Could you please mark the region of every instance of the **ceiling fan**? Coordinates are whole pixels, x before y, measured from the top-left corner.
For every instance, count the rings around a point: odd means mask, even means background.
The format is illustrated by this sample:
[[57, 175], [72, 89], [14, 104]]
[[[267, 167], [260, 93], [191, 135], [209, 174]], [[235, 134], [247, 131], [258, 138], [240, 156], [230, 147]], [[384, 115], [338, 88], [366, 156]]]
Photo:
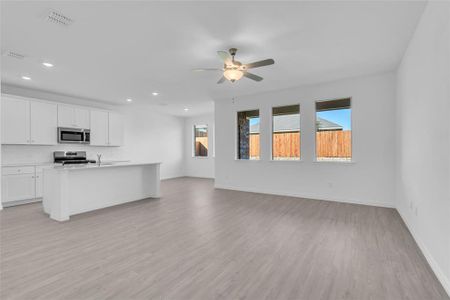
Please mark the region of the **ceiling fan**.
[[234, 48], [230, 48], [228, 52], [226, 51], [217, 51], [218, 56], [222, 59], [224, 65], [222, 69], [215, 68], [197, 69], [192, 70], [195, 71], [223, 71], [223, 75], [217, 83], [220, 84], [227, 80], [234, 82], [242, 78], [242, 77], [246, 77], [255, 81], [261, 81], [264, 79], [259, 76], [249, 72], [247, 70], [265, 66], [274, 64], [274, 59], [267, 59], [247, 64], [243, 64], [235, 59], [235, 56], [238, 49]]

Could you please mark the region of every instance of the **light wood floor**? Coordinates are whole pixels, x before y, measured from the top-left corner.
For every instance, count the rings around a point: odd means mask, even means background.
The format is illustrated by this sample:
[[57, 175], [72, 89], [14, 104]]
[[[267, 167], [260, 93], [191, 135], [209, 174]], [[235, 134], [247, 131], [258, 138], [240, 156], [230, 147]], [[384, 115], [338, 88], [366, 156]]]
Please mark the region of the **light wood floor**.
[[391, 209], [214, 189], [212, 180], [184, 178], [162, 182], [163, 199], [145, 200], [75, 216], [69, 222], [61, 223], [50, 220], [42, 211], [40, 204], [33, 204], [4, 209], [1, 213], [1, 299], [259, 299], [449, 299], [446, 295], [396, 211]]

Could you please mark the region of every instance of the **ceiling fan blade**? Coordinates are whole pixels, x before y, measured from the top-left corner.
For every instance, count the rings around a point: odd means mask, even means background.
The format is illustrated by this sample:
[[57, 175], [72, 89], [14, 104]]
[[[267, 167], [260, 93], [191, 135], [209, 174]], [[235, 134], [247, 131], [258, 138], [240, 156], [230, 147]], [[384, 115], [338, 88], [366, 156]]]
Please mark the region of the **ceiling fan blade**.
[[222, 76], [217, 83], [218, 84], [219, 84], [223, 83], [226, 79], [224, 76]]
[[232, 58], [230, 54], [226, 51], [217, 51], [218, 56], [220, 57], [225, 64], [230, 64], [232, 62]]
[[259, 76], [252, 73], [246, 72], [244, 72], [243, 76], [244, 76], [255, 81], [262, 81], [263, 79], [263, 78]]
[[275, 63], [273, 59], [265, 59], [267, 60], [263, 60], [247, 64], [244, 65], [245, 68], [248, 69], [256, 68], [264, 66], [271, 65]]
[[223, 69], [215, 68], [200, 68], [196, 69], [192, 69], [193, 72], [197, 72], [210, 71], [223, 71]]

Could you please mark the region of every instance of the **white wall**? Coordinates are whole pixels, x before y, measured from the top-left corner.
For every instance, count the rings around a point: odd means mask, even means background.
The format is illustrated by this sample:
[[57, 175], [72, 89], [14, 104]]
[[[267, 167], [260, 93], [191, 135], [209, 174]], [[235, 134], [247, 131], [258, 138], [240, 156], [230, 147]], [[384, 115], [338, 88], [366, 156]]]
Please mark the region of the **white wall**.
[[161, 161], [161, 178], [163, 179], [183, 176], [184, 136], [184, 122], [183, 118], [170, 115], [159, 112], [155, 112], [151, 107], [145, 106], [140, 107], [132, 107], [122, 110], [125, 118], [125, 145], [121, 147], [123, 152], [122, 157], [128, 158], [132, 160], [143, 161]]
[[[379, 75], [342, 80], [326, 84], [314, 85], [238, 98], [234, 101], [229, 99], [216, 99], [215, 104], [216, 144], [216, 187], [320, 199], [394, 207], [394, 140], [395, 74], [388, 73]], [[314, 162], [315, 134], [315, 101], [340, 98], [352, 97], [353, 146], [353, 155], [354, 163]], [[271, 127], [270, 122], [272, 106], [286, 105], [300, 103], [301, 117], [301, 127], [302, 161], [270, 161], [270, 153]], [[261, 161], [243, 161], [235, 160], [236, 144], [236, 112], [242, 110], [260, 108], [261, 128]]]
[[398, 71], [397, 133], [398, 139], [396, 161], [396, 206], [436, 274], [450, 295], [450, 103], [450, 3], [429, 2]]
[[[185, 166], [184, 170], [186, 176], [207, 178], [214, 178], [214, 140], [215, 136], [214, 121], [214, 114], [209, 114], [187, 118], [185, 120], [185, 128], [184, 135], [185, 139], [184, 154], [184, 164]], [[194, 125], [208, 125], [208, 157], [194, 157], [193, 152], [194, 148], [193, 139], [194, 132], [193, 131]]]
[[2, 92], [12, 92], [17, 95], [37, 98], [54, 101], [60, 99], [67, 103], [86, 105], [93, 107], [115, 110], [124, 115], [125, 131], [124, 147], [99, 147], [76, 145], [37, 146], [15, 145], [2, 145], [1, 152], [2, 164], [7, 164], [29, 162], [48, 162], [53, 160], [52, 155], [54, 150], [83, 150], [87, 152], [89, 158], [96, 159], [96, 153], [102, 153], [105, 160], [161, 161], [161, 179], [183, 176], [184, 119], [155, 111], [151, 106], [136, 106], [132, 104], [128, 106], [112, 106], [101, 103], [39, 91], [29, 90], [25, 88], [2, 86]]

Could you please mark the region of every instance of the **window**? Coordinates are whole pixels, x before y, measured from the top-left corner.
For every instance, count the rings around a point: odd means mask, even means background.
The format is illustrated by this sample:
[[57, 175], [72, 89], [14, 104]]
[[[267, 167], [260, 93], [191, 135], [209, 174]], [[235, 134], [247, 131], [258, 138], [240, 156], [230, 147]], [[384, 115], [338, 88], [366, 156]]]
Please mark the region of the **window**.
[[325, 101], [320, 101], [316, 102], [316, 161], [351, 161], [352, 153], [351, 103], [350, 97], [347, 99]]
[[289, 106], [276, 107], [272, 108], [272, 160], [300, 160], [300, 105], [291, 105]]
[[208, 155], [208, 129], [207, 125], [194, 125], [194, 156], [197, 157], [207, 157]]
[[237, 130], [238, 142], [237, 157], [238, 159], [253, 160], [258, 160], [260, 157], [260, 125], [259, 110], [253, 110], [249, 111], [237, 112]]

